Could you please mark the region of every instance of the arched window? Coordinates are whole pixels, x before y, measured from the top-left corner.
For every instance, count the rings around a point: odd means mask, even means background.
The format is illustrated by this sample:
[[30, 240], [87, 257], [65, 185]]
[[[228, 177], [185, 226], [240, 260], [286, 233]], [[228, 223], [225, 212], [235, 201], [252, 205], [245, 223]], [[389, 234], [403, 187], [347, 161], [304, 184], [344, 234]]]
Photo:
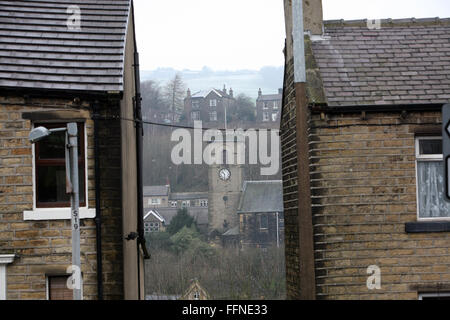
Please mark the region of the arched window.
[[228, 163], [227, 154], [227, 150], [225, 149], [223, 149], [222, 154], [222, 164], [227, 165]]

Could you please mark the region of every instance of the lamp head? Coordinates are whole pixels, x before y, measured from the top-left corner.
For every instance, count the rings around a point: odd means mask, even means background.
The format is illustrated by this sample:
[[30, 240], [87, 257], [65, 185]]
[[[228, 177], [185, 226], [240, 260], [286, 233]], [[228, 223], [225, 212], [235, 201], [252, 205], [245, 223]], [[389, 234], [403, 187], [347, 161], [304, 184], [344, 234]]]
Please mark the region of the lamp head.
[[38, 127], [32, 130], [29, 135], [29, 140], [31, 143], [35, 143], [40, 141], [45, 138], [49, 136], [51, 133], [47, 128], [40, 126], [42, 127]]

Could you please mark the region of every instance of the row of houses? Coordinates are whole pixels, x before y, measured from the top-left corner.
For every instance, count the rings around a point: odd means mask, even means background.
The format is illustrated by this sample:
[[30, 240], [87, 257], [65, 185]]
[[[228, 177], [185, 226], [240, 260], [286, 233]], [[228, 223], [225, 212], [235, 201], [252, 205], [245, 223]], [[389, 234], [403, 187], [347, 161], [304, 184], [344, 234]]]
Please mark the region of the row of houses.
[[[224, 246], [253, 247], [259, 247], [263, 248], [274, 245], [281, 246], [284, 242], [284, 225], [282, 191], [282, 181], [244, 181], [242, 187], [236, 209], [234, 213], [237, 223], [225, 226], [223, 231], [217, 234]], [[144, 202], [146, 206], [144, 220], [145, 230], [147, 234], [155, 232], [163, 232], [180, 209], [186, 208], [188, 214], [193, 217], [199, 230], [213, 238], [211, 234], [212, 227], [211, 223], [214, 212], [208, 205], [208, 192], [178, 193], [170, 193], [170, 186], [150, 186], [144, 188]]]
[[[154, 120], [161, 121], [165, 123], [178, 123], [182, 121], [187, 124], [192, 126], [195, 121], [202, 121], [206, 127], [225, 127], [226, 123], [225, 119], [229, 122], [234, 120], [229, 116], [236, 108], [236, 99], [231, 88], [228, 91], [225, 86], [223, 90], [212, 88], [192, 93], [188, 88], [184, 102], [184, 110], [152, 110], [151, 116]], [[257, 98], [255, 102], [254, 115], [256, 124], [268, 127], [278, 128], [279, 124], [282, 99], [282, 88], [276, 94], [265, 94], [259, 89]]]

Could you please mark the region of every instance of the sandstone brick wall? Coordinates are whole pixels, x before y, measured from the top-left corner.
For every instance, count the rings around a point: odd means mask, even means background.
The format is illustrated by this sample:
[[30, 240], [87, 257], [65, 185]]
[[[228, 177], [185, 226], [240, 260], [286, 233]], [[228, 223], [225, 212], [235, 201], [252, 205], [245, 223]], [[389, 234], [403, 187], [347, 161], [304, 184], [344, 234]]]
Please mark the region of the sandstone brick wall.
[[296, 133], [295, 129], [296, 125], [296, 112], [294, 82], [293, 61], [292, 59], [287, 63], [285, 72], [286, 76], [284, 86], [284, 104], [281, 118], [280, 131], [282, 166], [285, 230], [285, 248], [286, 270], [286, 287], [288, 299], [297, 299], [299, 296], [300, 271], [299, 267], [298, 226], [298, 202], [297, 161]]
[[[22, 98], [12, 97], [0, 97], [0, 253], [14, 253], [18, 255], [13, 264], [7, 266], [8, 299], [46, 299], [46, 274], [62, 274], [71, 262], [71, 237], [70, 220], [38, 221], [23, 221], [23, 210], [33, 210], [32, 148], [28, 140], [28, 135], [31, 128], [31, 121], [22, 118], [22, 112], [41, 111], [51, 109], [59, 110], [70, 109], [71, 101], [48, 99], [35, 99], [26, 101]], [[105, 298], [121, 298], [123, 293], [122, 266], [121, 213], [120, 165], [120, 123], [117, 119], [104, 122], [101, 129], [102, 206], [103, 222], [103, 238], [104, 284]], [[84, 299], [93, 299], [97, 298], [96, 251], [96, 233], [94, 219], [83, 219], [81, 226], [81, 255], [84, 286]], [[93, 122], [88, 115], [86, 122], [86, 129], [88, 140], [88, 162], [89, 208], [95, 208], [95, 200]], [[103, 113], [118, 113], [117, 107], [104, 105]]]
[[[361, 120], [361, 114], [328, 115], [325, 121], [320, 120], [320, 115], [314, 114], [311, 121], [310, 150], [316, 273], [317, 297], [325, 299], [417, 299], [417, 292], [423, 289], [448, 290], [450, 283], [450, 233], [405, 234], [405, 222], [417, 222], [415, 156], [415, 135], [429, 131], [440, 132], [441, 114], [436, 112], [409, 113], [404, 120], [399, 113], [369, 113], [366, 120]], [[371, 264], [381, 267], [381, 290], [368, 290], [366, 283], [368, 275], [366, 271]]]

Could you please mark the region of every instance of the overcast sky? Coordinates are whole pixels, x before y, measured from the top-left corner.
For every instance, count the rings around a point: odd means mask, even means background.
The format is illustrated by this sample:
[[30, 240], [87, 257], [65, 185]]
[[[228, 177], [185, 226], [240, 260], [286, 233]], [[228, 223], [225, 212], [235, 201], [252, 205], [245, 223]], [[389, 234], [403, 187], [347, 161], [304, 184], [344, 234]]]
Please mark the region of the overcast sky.
[[[134, 0], [135, 4], [138, 45], [141, 56], [141, 69], [151, 70], [161, 67], [170, 67], [180, 70], [185, 69], [200, 70], [204, 65], [216, 70], [258, 69], [264, 66], [280, 66], [284, 64], [282, 52], [285, 38], [283, 4], [283, 0]], [[395, 18], [450, 17], [450, 0], [323, 0], [324, 19], [334, 19]]]

